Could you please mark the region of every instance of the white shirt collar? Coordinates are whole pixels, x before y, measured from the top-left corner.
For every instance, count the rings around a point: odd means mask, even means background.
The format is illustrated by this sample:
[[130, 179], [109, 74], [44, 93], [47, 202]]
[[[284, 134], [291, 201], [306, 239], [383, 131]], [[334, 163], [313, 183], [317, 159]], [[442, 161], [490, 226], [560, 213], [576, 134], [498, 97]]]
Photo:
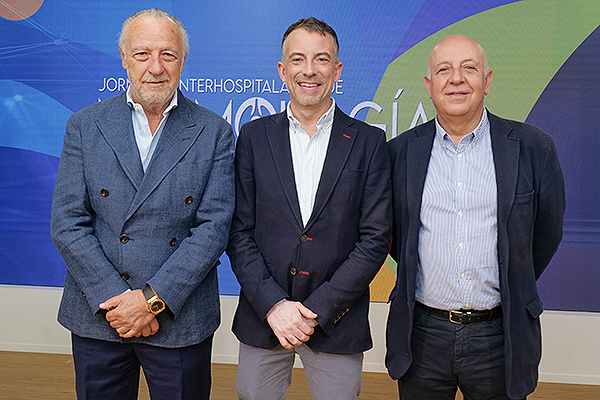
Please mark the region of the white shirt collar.
[[[334, 98], [330, 97], [331, 101], [330, 107], [319, 119], [316, 124], [318, 130], [329, 127], [333, 122], [335, 111], [334, 113], [336, 104]], [[289, 101], [286, 109], [288, 119], [291, 125], [300, 127], [301, 125], [300, 120], [296, 119], [292, 112]]]
[[[474, 130], [465, 136], [472, 136], [471, 144], [474, 145], [479, 142], [481, 138], [487, 130], [488, 120], [487, 109], [484, 108], [480, 122]], [[444, 129], [439, 122], [436, 113], [435, 121], [436, 131], [436, 135], [441, 139], [443, 143], [445, 137], [451, 138], [450, 136]]]

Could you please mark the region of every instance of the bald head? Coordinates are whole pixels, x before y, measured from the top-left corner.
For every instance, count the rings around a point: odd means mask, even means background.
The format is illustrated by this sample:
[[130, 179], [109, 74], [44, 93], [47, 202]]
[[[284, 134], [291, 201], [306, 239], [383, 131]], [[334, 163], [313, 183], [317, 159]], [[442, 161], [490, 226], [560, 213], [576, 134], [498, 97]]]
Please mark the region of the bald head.
[[433, 49], [429, 57], [427, 67], [427, 78], [431, 79], [432, 70], [434, 69], [434, 66], [444, 61], [443, 58], [444, 53], [449, 49], [460, 51], [462, 53], [475, 51], [482, 63], [484, 74], [487, 74], [488, 70], [488, 63], [485, 51], [481, 45], [475, 39], [462, 35], [452, 35], [441, 40]]
[[425, 79], [425, 84], [436, 110], [436, 118], [441, 125], [452, 137], [457, 139], [470, 132], [476, 127], [481, 119], [484, 108], [484, 97], [488, 94], [493, 75], [492, 71], [488, 69], [487, 60], [485, 52], [478, 42], [469, 37], [461, 35], [453, 35], [442, 40], [434, 47], [429, 58], [428, 67], [428, 73]]

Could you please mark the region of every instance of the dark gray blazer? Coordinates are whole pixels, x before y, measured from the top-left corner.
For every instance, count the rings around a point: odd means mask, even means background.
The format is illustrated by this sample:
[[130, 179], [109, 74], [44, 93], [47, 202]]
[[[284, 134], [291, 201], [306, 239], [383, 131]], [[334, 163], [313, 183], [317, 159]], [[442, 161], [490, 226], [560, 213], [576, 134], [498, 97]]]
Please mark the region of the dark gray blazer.
[[[556, 251], [561, 240], [565, 207], [564, 181], [554, 142], [551, 136], [531, 125], [503, 119], [488, 113], [489, 117], [498, 195], [498, 250], [501, 297], [504, 319], [507, 394], [512, 398], [523, 398], [534, 390], [538, 376], [537, 370], [541, 355], [541, 339], [539, 317], [543, 310], [543, 304], [538, 296], [536, 282]], [[435, 132], [435, 124], [433, 120], [403, 133], [388, 143], [392, 162], [392, 183], [394, 190], [394, 237], [391, 252], [398, 264], [397, 281], [391, 296], [391, 305], [387, 329], [387, 348], [386, 365], [393, 380], [402, 377], [411, 364], [411, 335], [414, 310], [421, 200]]]
[[[61, 324], [79, 336], [110, 341], [140, 342], [163, 347], [181, 347], [198, 343], [212, 334], [220, 323], [216, 267], [219, 258], [226, 246], [234, 203], [233, 157], [234, 139], [231, 127], [219, 116], [193, 103], [178, 92], [178, 106], [171, 111], [149, 167], [144, 175], [134, 136], [130, 110], [124, 93], [90, 106], [73, 115], [68, 123], [53, 196], [51, 228], [52, 237], [68, 268], [58, 319]], [[147, 338], [121, 339], [99, 311], [100, 303], [129, 289], [139, 289], [149, 283], [164, 300], [169, 310], [158, 315], [159, 333]]]
[[367, 350], [372, 344], [368, 320], [369, 298], [369, 284], [383, 263], [388, 253], [391, 236], [391, 198], [389, 158], [383, 131], [347, 116], [336, 108], [331, 135], [312, 214], [307, 225], [303, 226], [295, 183], [289, 137], [289, 123], [285, 112], [249, 122], [242, 127], [236, 150], [236, 205], [228, 251], [234, 271], [242, 288], [232, 330], [241, 342], [256, 347], [269, 348], [280, 344], [264, 317], [270, 308], [283, 298], [301, 302], [318, 315], [318, 324], [307, 345], [315, 350], [332, 353], [357, 353]]

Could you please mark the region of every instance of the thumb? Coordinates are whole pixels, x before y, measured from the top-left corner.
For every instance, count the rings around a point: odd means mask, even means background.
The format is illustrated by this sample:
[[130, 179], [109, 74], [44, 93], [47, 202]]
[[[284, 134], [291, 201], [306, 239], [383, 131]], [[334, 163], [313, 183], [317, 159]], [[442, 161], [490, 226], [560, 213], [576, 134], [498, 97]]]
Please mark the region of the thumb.
[[109, 310], [116, 307], [117, 306], [119, 302], [116, 297], [112, 297], [99, 305], [99, 308], [102, 309]]

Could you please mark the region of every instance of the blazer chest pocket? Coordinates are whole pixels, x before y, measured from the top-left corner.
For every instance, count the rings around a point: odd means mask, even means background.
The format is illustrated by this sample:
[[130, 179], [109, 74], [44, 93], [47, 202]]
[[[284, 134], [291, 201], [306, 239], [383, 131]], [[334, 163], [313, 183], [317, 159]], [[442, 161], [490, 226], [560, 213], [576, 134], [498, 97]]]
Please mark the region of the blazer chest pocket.
[[340, 178], [345, 180], [350, 179], [360, 179], [361, 176], [363, 172], [362, 170], [358, 170], [344, 169], [341, 173]]
[[347, 202], [348, 204], [352, 204], [356, 203], [358, 205], [359, 198], [359, 194], [363, 192], [361, 187], [362, 183], [363, 170], [344, 169], [341, 173], [336, 190], [336, 191], [344, 197], [340, 197], [341, 200]]
[[513, 205], [520, 205], [532, 203], [534, 198], [534, 191], [531, 191], [531, 192], [523, 194], [519, 194], [515, 195], [514, 201]]

